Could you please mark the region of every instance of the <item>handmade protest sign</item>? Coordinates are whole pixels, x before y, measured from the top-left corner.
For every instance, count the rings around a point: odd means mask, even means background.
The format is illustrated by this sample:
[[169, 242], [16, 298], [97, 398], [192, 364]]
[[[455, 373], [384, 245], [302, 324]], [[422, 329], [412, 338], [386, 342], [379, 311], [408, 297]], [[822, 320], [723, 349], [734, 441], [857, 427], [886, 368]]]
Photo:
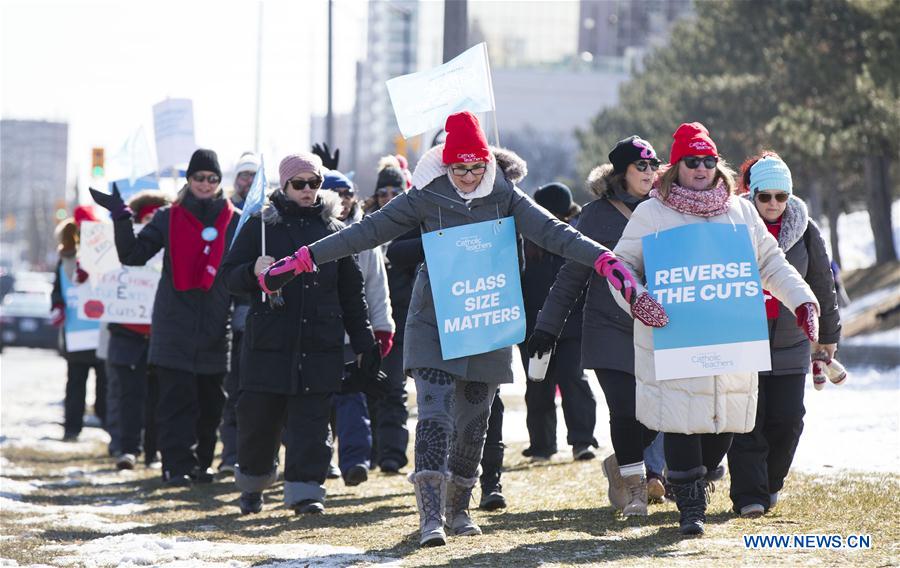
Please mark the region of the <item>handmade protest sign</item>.
[[448, 116], [459, 111], [483, 112], [496, 109], [485, 43], [479, 43], [447, 62], [434, 68], [390, 79], [386, 83], [400, 131], [406, 139], [430, 129], [442, 127]]
[[78, 292], [84, 285], [76, 285], [67, 277], [64, 269], [60, 267], [57, 276], [60, 280], [61, 291], [65, 299], [65, 314], [64, 333], [67, 352], [95, 350], [99, 344], [99, 323], [82, 319], [79, 315], [80, 310]]
[[514, 218], [507, 218], [466, 225], [427, 233], [422, 236], [435, 309], [442, 353], [445, 360], [488, 352], [522, 342], [525, 336], [525, 316], [520, 280]]
[[655, 367], [657, 380], [661, 380], [767, 370], [771, 368], [768, 335], [762, 287], [755, 256], [747, 226], [715, 223], [697, 223], [643, 236], [645, 274], [649, 291], [664, 307], [671, 320], [666, 327], [653, 329]]
[[[119, 263], [114, 243], [112, 227], [109, 223], [90, 223], [101, 227], [91, 227], [91, 245], [86, 248], [83, 240], [79, 254], [79, 262], [89, 275], [88, 281], [77, 287], [77, 314], [80, 319], [116, 323], [139, 324], [150, 324], [155, 297], [161, 273], [163, 254], [162, 250], [143, 267], [124, 267]], [[137, 225], [134, 231], [139, 232], [142, 227]]]

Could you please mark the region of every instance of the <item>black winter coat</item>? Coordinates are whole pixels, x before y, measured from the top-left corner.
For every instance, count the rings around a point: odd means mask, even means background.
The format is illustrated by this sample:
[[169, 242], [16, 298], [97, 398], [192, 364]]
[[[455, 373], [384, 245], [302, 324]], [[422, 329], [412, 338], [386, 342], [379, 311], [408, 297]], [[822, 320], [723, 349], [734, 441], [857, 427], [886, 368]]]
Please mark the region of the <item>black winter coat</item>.
[[[840, 338], [841, 327], [833, 276], [824, 243], [817, 226], [809, 217], [805, 202], [792, 195], [789, 200], [781, 220], [782, 224], [778, 240], [779, 245], [785, 252], [786, 259], [795, 268], [808, 284], [819, 302], [821, 313], [819, 320], [820, 333], [819, 342], [823, 344], [837, 344]], [[784, 304], [780, 304], [778, 318], [768, 320], [772, 371], [768, 374], [779, 375], [808, 373], [810, 366], [810, 343], [804, 332], [796, 323], [796, 316]]]
[[[151, 221], [135, 237], [131, 219], [127, 218], [114, 222], [115, 241], [120, 261], [125, 266], [143, 266], [161, 249], [165, 249], [163, 268], [154, 302], [148, 362], [153, 365], [200, 374], [221, 374], [228, 370], [229, 359], [231, 304], [232, 299], [225, 286], [221, 266], [209, 291], [198, 289], [178, 291], [174, 287], [171, 262], [171, 249], [179, 244], [169, 242], [170, 207], [164, 207], [156, 212]], [[221, 196], [202, 201], [197, 200], [188, 192], [181, 204], [206, 226], [214, 226], [216, 217], [228, 200]], [[230, 242], [239, 219], [240, 211], [235, 211], [226, 231], [226, 244]]]
[[[548, 252], [529, 241], [524, 244], [525, 264], [521, 279], [524, 305], [526, 316], [526, 337], [530, 336], [534, 330], [538, 316], [559, 272], [566, 262], [565, 258]], [[559, 335], [558, 339], [576, 339], [581, 337], [583, 321], [584, 294], [579, 292], [577, 300], [569, 314]]]
[[[633, 319], [618, 306], [612, 296], [606, 279], [598, 275], [592, 267], [568, 261], [559, 272], [547, 298], [537, 318], [536, 328], [556, 336], [560, 335], [567, 317], [573, 317], [572, 311], [586, 284], [588, 288], [584, 298], [584, 315], [582, 327], [582, 367], [586, 369], [611, 369], [634, 374]], [[576, 227], [578, 231], [612, 250], [617, 244], [629, 220], [609, 201], [609, 195], [616, 195], [632, 212], [640, 202], [631, 198], [620, 189], [616, 192], [610, 185], [612, 165], [605, 165], [594, 169], [587, 180], [589, 188], [600, 197], [584, 207]]]
[[352, 256], [319, 266], [317, 272], [302, 274], [281, 289], [285, 305], [275, 309], [262, 300], [258, 281], [253, 272], [254, 265], [261, 252], [261, 223], [265, 222], [266, 254], [277, 259], [290, 255], [299, 248], [340, 230], [344, 225], [337, 218], [341, 208], [339, 199], [333, 192], [321, 191], [314, 207], [302, 208], [285, 199], [280, 191], [275, 191], [260, 216], [250, 217], [223, 263], [222, 270], [230, 291], [235, 294], [248, 294], [251, 302], [242, 343], [240, 390], [290, 395], [309, 393], [339, 392], [344, 366], [344, 332], [349, 335], [354, 352], [361, 353], [372, 347], [376, 341], [369, 322], [363, 286], [363, 274]]

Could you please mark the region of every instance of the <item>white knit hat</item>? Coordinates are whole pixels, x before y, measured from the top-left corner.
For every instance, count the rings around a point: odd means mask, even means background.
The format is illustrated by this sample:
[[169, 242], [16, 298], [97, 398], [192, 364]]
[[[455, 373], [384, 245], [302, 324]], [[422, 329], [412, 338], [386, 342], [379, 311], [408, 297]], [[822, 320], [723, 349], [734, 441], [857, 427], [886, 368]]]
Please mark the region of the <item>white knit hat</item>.
[[260, 165], [260, 158], [254, 153], [249, 151], [242, 154], [237, 163], [234, 170], [236, 174], [247, 171], [256, 173]]

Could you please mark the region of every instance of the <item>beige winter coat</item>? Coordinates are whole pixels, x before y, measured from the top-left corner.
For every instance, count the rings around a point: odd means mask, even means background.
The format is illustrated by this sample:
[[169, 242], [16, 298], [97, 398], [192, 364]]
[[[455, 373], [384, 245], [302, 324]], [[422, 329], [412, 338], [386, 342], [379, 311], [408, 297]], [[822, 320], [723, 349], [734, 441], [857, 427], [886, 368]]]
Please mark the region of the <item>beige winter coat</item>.
[[[697, 433], [748, 432], [754, 428], [757, 398], [758, 377], [756, 372], [727, 374], [660, 381], [656, 380], [653, 353], [654, 349], [652, 329], [634, 320], [634, 335], [636, 388], [636, 418], [648, 428], [663, 432], [693, 434]], [[801, 304], [809, 302], [819, 305], [816, 298], [804, 280], [790, 264], [749, 201], [732, 197], [729, 210], [725, 214], [707, 218], [684, 214], [669, 208], [657, 199], [650, 199], [637, 207], [613, 252], [628, 266], [639, 281], [643, 281], [644, 265], [642, 236], [693, 223], [747, 224], [755, 252], [763, 287], [793, 311]], [[619, 294], [612, 295], [623, 309], [630, 311]]]

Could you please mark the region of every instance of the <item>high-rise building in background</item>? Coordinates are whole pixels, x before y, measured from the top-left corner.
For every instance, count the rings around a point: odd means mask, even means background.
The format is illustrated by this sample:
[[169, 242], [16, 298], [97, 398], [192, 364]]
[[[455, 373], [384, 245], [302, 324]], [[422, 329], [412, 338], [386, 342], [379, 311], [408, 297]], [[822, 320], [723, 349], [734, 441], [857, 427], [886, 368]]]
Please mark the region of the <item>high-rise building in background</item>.
[[668, 39], [671, 26], [680, 18], [690, 13], [692, 9], [692, 0], [579, 0], [578, 50], [582, 59], [593, 62], [595, 66], [608, 66], [619, 62], [624, 63], [628, 69], [639, 68], [644, 55], [651, 49], [665, 44]]
[[487, 42], [492, 66], [500, 68], [553, 65], [570, 62], [576, 56], [578, 45], [579, 6], [577, 2], [544, 0], [512, 2], [497, 0], [480, 0], [468, 2], [469, 30], [469, 44]]
[[[0, 211], [2, 215], [2, 238], [4, 261], [25, 262], [36, 268], [46, 268], [52, 260], [56, 246], [54, 230], [59, 218], [71, 214], [66, 187], [67, 173], [68, 124], [56, 122], [0, 119]], [[18, 249], [24, 243], [24, 250]]]

